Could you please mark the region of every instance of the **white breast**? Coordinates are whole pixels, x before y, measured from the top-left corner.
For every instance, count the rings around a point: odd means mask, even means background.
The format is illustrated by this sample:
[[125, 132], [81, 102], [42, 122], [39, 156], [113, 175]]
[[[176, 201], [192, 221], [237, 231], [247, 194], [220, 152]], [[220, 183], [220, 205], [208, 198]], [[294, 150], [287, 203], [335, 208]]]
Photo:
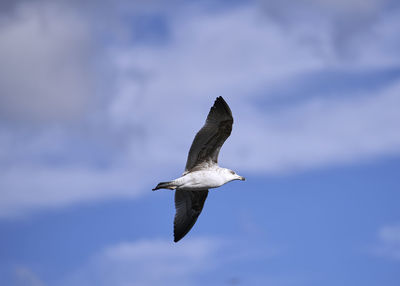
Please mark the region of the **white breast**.
[[191, 172], [175, 180], [178, 186], [177, 189], [192, 190], [201, 190], [213, 188], [216, 188], [228, 182], [223, 175], [219, 172], [215, 170], [201, 170], [199, 171]]

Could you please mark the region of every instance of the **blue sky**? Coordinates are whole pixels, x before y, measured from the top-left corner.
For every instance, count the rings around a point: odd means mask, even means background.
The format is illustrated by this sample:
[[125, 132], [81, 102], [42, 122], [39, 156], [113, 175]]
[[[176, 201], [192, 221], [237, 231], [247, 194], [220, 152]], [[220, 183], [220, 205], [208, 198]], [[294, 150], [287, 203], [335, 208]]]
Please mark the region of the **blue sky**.
[[[0, 6], [0, 194], [0, 285], [110, 285], [398, 285], [400, 281], [400, 200], [399, 183], [400, 157], [400, 39], [397, 35], [400, 28], [400, 8], [396, 1], [326, 1], [318, 0], [282, 1], [172, 1], [167, 5], [161, 1], [22, 1], [3, 1]], [[203, 211], [192, 231], [179, 243], [173, 243], [172, 224], [174, 214], [173, 191], [150, 191], [157, 183], [177, 177], [182, 173], [191, 142], [217, 96], [223, 96], [231, 107], [235, 120], [232, 134], [220, 152], [220, 163], [246, 177], [246, 182], [233, 182], [210, 192]]]

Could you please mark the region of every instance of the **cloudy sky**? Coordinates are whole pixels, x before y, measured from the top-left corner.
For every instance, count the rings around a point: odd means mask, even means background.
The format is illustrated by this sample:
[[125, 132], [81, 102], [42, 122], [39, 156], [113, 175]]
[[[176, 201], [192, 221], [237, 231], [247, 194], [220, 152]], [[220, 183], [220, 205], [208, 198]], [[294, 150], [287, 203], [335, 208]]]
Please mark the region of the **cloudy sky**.
[[[400, 131], [400, 5], [394, 0], [204, 1], [127, 1], [6, 0], [0, 2], [0, 284], [13, 286], [128, 285], [399, 285], [400, 281]], [[221, 151], [219, 163], [246, 177], [246, 182], [233, 182], [210, 193], [202, 214], [192, 231], [178, 244], [172, 243], [173, 191], [150, 192], [157, 183], [177, 177], [182, 173], [191, 142], [217, 96], [223, 96], [231, 107], [235, 120], [233, 132]]]

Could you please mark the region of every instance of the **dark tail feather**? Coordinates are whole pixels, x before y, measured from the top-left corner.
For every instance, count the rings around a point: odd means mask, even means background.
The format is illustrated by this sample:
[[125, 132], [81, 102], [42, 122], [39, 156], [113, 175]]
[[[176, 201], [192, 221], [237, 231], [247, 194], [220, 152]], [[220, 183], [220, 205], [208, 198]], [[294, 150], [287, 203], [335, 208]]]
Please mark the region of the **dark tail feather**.
[[168, 182], [160, 182], [156, 187], [152, 189], [153, 191], [164, 188], [165, 189], [170, 189], [172, 190], [176, 188], [172, 183], [172, 181]]

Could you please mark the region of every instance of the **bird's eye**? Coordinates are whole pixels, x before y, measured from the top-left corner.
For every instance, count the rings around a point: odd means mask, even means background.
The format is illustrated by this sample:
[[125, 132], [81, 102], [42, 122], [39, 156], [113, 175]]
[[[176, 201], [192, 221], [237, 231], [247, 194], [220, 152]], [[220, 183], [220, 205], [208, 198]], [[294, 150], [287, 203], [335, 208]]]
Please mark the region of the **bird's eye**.
[[236, 173], [235, 172], [231, 170], [230, 171], [230, 172], [232, 175]]

